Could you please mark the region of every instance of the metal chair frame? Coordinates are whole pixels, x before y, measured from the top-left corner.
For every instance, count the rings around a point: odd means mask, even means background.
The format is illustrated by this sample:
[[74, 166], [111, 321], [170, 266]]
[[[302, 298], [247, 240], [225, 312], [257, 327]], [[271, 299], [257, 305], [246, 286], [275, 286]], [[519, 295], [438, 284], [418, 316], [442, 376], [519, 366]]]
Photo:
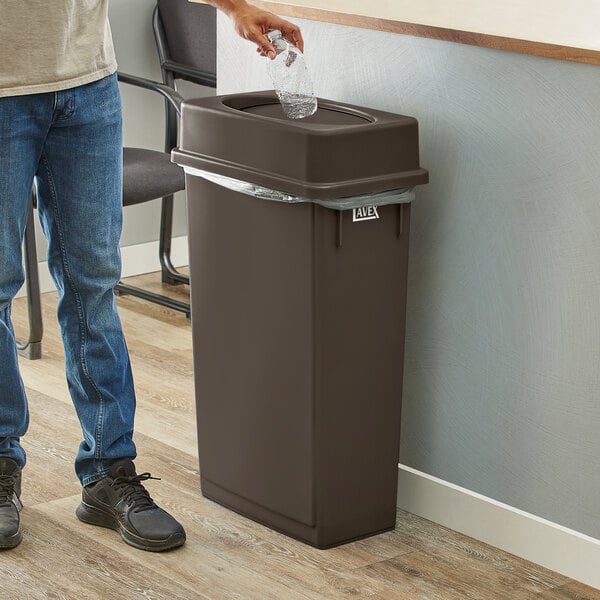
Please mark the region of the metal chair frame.
[[[41, 306], [41, 292], [37, 259], [34, 210], [37, 205], [37, 195], [35, 183], [33, 184], [31, 198], [29, 205], [24, 240], [24, 263], [26, 278], [26, 291], [28, 302], [28, 316], [29, 330], [26, 340], [17, 340], [17, 349], [19, 354], [28, 359], [40, 359], [42, 352], [43, 322]], [[163, 84], [129, 74], [118, 72], [118, 81], [157, 92], [164, 97], [176, 116], [180, 114], [182, 98], [176, 91]], [[114, 288], [117, 294], [131, 294], [185, 313], [190, 318], [190, 305], [175, 299], [121, 283]]]
[[[182, 63], [175, 62], [170, 59], [166, 37], [160, 17], [158, 5], [154, 9], [152, 19], [153, 30], [157, 48], [163, 83], [172, 89], [176, 89], [176, 79], [183, 78], [200, 85], [216, 88], [216, 74], [203, 71]], [[171, 237], [173, 213], [173, 197], [167, 197], [162, 201], [161, 220], [161, 234], [159, 244], [159, 254], [162, 270], [162, 281], [168, 283], [182, 283], [189, 284], [189, 277], [179, 272], [173, 267], [171, 259]], [[165, 151], [169, 152], [177, 145], [178, 123], [178, 113], [170, 103], [165, 103], [166, 136], [165, 143]]]
[[[154, 9], [152, 17], [152, 25], [162, 74], [163, 84], [176, 93], [176, 79], [183, 78], [203, 86], [216, 87], [216, 74], [203, 71], [190, 66], [170, 60], [166, 37], [160, 17], [160, 12], [157, 4]], [[161, 267], [161, 282], [173, 285], [184, 284], [189, 285], [189, 277], [176, 269], [172, 262], [172, 234], [174, 207], [174, 195], [167, 195], [161, 199], [161, 211], [159, 241], [159, 259]], [[121, 295], [130, 294], [183, 312], [190, 318], [190, 305], [140, 288], [119, 282], [115, 289], [116, 293]], [[178, 120], [180, 116], [180, 108], [172, 102], [166, 101], [165, 106], [165, 152], [169, 152], [177, 145], [178, 127]], [[128, 75], [124, 78], [122, 73], [118, 80], [138, 86], [140, 78]], [[148, 80], [144, 80], [146, 89], [155, 89]]]
[[26, 291], [28, 302], [28, 312], [29, 330], [27, 339], [23, 341], [17, 341], [17, 350], [20, 355], [31, 360], [41, 358], [43, 327], [40, 287], [35, 232], [34, 209], [37, 205], [37, 191], [34, 183], [32, 187], [31, 200], [29, 204], [24, 240], [24, 257], [26, 280], [25, 278]]
[[[159, 257], [161, 265], [162, 281], [170, 284], [189, 283], [189, 279], [178, 272], [173, 266], [171, 260], [172, 217], [173, 213], [173, 194], [162, 197], [161, 218], [159, 240]], [[180, 115], [183, 98], [172, 88], [154, 81], [121, 72], [117, 72], [119, 82], [131, 85], [159, 93], [163, 96], [176, 120]], [[184, 313], [190, 318], [190, 302], [184, 302], [134, 286], [119, 282], [115, 288], [115, 294], [120, 295], [131, 295]]]

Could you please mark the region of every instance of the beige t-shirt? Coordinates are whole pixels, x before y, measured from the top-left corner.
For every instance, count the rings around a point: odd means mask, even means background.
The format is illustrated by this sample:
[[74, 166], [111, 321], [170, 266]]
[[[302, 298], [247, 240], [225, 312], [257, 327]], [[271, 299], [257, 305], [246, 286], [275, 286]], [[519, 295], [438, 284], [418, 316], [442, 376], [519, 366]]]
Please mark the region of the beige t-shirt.
[[94, 81], [113, 73], [117, 68], [108, 18], [108, 0], [0, 0], [0, 96], [10, 96], [62, 90]]

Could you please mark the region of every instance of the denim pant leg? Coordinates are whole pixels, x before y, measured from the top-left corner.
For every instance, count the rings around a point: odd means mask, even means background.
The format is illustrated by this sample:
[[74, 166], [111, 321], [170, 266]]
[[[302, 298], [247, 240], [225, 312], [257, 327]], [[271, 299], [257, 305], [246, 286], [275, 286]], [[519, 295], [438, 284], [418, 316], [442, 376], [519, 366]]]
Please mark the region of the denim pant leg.
[[42, 226], [49, 241], [48, 264], [59, 293], [58, 316], [64, 346], [68, 386], [82, 427], [83, 437], [75, 462], [76, 472], [82, 484], [86, 485], [105, 476], [115, 459], [136, 457], [136, 450], [132, 439], [135, 407], [135, 397], [129, 357], [115, 303], [114, 288], [120, 277], [120, 258], [119, 243], [122, 225], [122, 151], [120, 98], [116, 76], [110, 76], [97, 82], [56, 93], [53, 122], [45, 143], [38, 168], [38, 204]]
[[27, 460], [19, 439], [25, 434], [28, 424], [28, 410], [25, 392], [18, 368], [15, 336], [11, 321], [11, 308], [12, 300], [24, 281], [21, 249], [32, 185], [40, 154], [49, 128], [52, 111], [51, 97], [36, 96], [0, 97], [0, 456], [11, 458], [22, 468]]

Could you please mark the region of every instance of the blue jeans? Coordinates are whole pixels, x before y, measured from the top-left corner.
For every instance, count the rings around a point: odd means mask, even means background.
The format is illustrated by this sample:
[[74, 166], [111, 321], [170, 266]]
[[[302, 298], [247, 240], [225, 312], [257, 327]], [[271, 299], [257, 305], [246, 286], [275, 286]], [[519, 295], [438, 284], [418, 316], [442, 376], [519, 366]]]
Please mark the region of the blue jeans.
[[48, 266], [58, 290], [58, 316], [65, 353], [66, 376], [70, 392], [84, 435], [75, 460], [75, 470], [82, 484], [86, 485], [105, 476], [114, 460], [135, 457], [136, 453], [132, 438], [135, 407], [135, 397], [129, 357], [116, 308], [113, 289], [120, 277], [120, 256], [119, 245], [122, 223], [122, 161], [121, 104], [116, 74], [92, 83], [64, 91], [0, 98], [0, 456], [12, 458], [23, 468], [26, 458], [20, 439], [26, 432], [29, 418], [25, 389], [19, 373], [14, 331], [11, 322], [11, 302], [24, 280], [21, 250], [32, 183], [35, 177], [38, 193], [38, 211], [43, 230], [48, 240]]

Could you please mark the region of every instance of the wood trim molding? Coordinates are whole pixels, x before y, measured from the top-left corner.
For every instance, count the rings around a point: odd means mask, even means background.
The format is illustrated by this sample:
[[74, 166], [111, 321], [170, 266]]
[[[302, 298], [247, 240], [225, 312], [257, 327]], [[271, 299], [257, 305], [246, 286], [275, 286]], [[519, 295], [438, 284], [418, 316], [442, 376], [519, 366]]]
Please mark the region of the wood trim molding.
[[553, 44], [465, 31], [364, 16], [308, 7], [296, 6], [282, 2], [266, 0], [253, 0], [253, 4], [283, 16], [298, 18], [402, 34], [470, 45], [575, 62], [600, 65], [600, 51], [596, 50], [564, 46]]

